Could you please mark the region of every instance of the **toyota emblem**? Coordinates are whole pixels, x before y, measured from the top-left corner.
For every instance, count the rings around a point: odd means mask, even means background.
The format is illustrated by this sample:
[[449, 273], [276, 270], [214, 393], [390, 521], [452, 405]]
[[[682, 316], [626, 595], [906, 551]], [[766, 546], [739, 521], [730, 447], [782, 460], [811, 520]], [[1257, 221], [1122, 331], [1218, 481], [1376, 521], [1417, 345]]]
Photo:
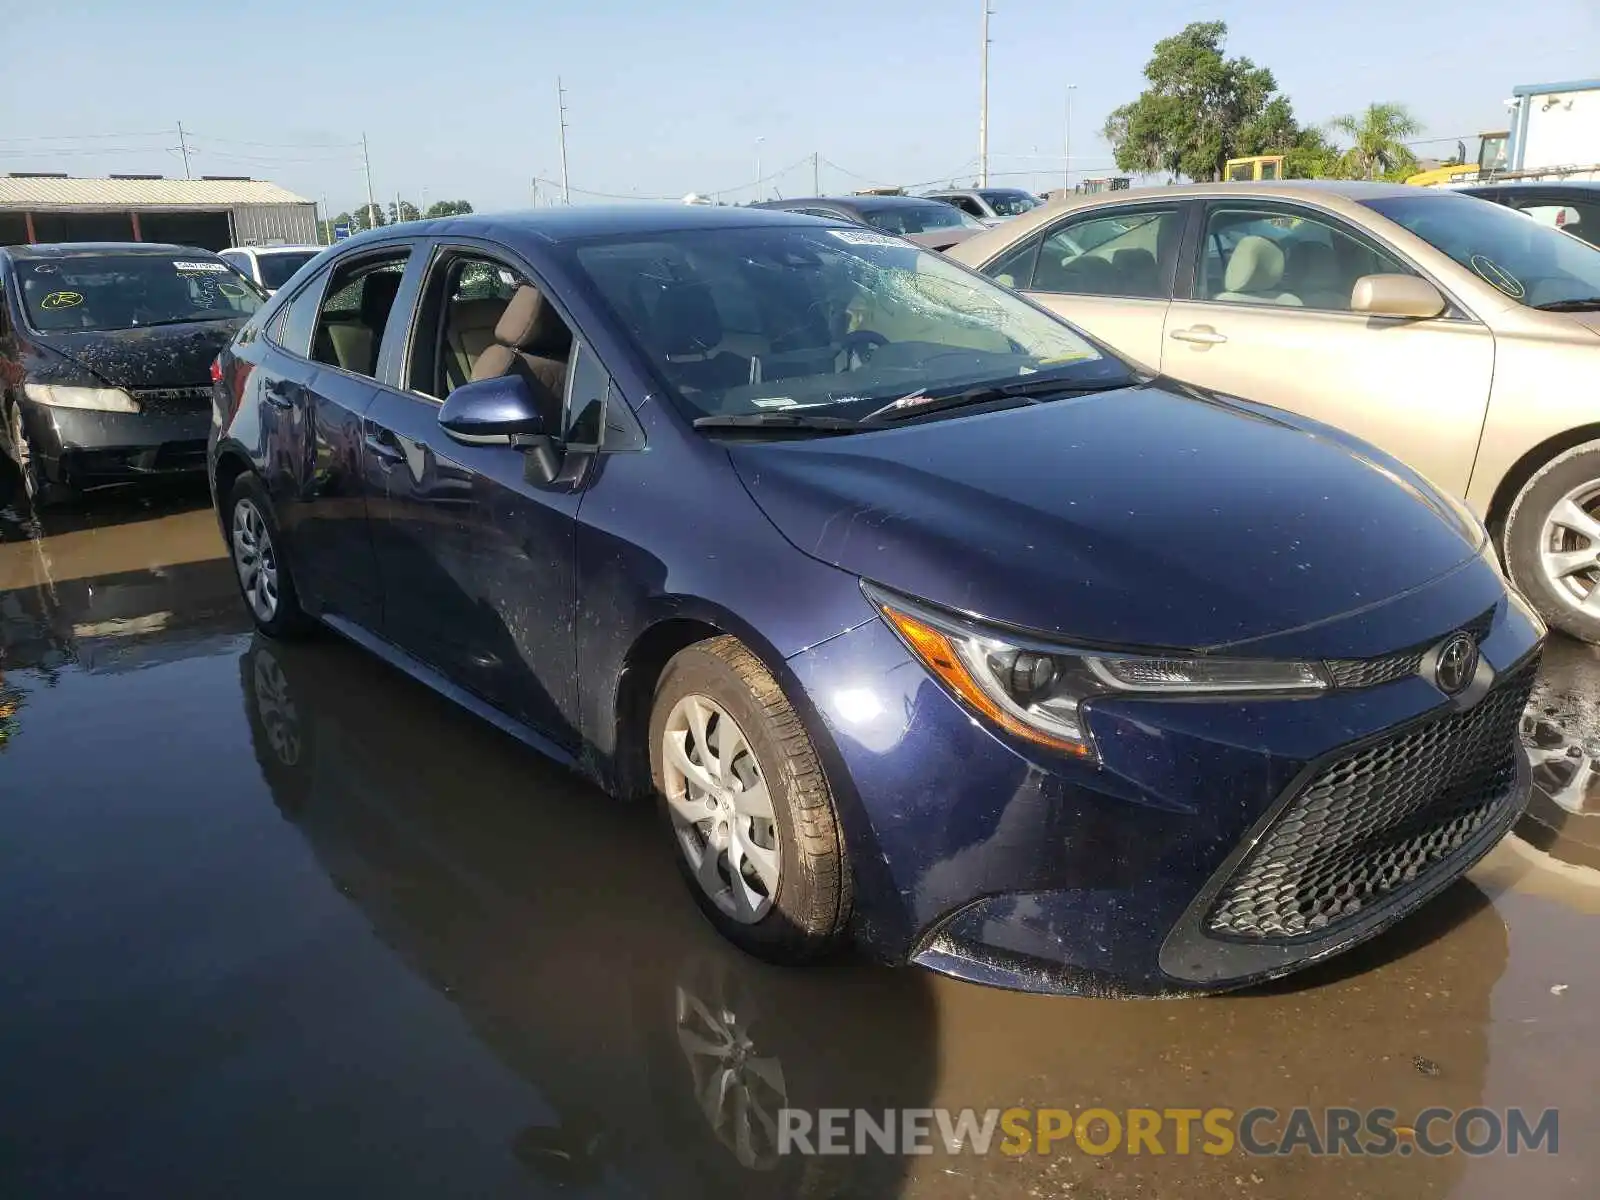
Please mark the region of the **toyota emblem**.
[[1435, 658], [1434, 681], [1441, 692], [1452, 696], [1458, 694], [1471, 682], [1476, 672], [1478, 663], [1478, 648], [1473, 638], [1464, 633], [1457, 633], [1445, 641], [1440, 647]]

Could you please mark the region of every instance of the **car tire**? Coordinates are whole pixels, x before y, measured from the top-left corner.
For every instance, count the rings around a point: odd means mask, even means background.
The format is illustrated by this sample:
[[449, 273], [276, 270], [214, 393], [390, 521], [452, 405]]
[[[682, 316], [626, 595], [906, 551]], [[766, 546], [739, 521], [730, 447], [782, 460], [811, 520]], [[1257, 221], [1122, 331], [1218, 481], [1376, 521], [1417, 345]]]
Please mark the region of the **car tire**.
[[5, 415], [5, 433], [10, 452], [0, 464], [0, 506], [13, 504], [37, 510], [50, 504], [71, 498], [71, 492], [62, 486], [49, 483], [42, 475], [31, 453], [19, 406], [13, 404]]
[[796, 963], [818, 958], [842, 945], [851, 910], [853, 880], [833, 799], [815, 747], [796, 712], [767, 668], [735, 638], [723, 635], [685, 648], [668, 663], [657, 684], [649, 731], [653, 784], [680, 869], [703, 912], [723, 935], [746, 952], [771, 962]]
[[314, 624], [301, 607], [288, 561], [283, 553], [284, 542], [273, 515], [272, 507], [259, 477], [247, 472], [239, 476], [230, 490], [225, 510], [225, 535], [241, 595], [258, 629], [271, 638], [286, 638], [304, 635]]
[[1510, 578], [1551, 626], [1586, 641], [1600, 643], [1600, 440], [1576, 445], [1547, 463], [1529, 479], [1512, 503], [1503, 532], [1501, 552]]

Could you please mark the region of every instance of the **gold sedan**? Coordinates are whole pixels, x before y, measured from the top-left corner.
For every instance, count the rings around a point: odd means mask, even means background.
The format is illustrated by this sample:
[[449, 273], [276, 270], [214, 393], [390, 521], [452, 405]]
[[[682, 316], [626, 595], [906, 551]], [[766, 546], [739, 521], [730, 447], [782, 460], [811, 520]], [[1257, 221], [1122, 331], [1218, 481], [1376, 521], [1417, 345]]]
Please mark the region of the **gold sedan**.
[[1506, 208], [1448, 191], [1366, 183], [1221, 183], [1135, 191], [1052, 204], [950, 248], [949, 256], [1018, 289], [1138, 362], [1179, 380], [1292, 410], [1356, 433], [1406, 462], [1469, 504], [1495, 534], [1510, 577], [1554, 626], [1600, 643], [1600, 249]]

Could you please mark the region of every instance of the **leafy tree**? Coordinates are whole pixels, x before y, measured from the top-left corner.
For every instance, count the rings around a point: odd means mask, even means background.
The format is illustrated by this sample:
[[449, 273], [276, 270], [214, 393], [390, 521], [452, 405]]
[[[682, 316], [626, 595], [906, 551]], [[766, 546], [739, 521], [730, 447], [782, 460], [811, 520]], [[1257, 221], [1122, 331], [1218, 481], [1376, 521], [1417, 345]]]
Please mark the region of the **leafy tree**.
[[1354, 144], [1342, 155], [1341, 170], [1346, 177], [1360, 179], [1402, 179], [1416, 170], [1416, 158], [1403, 141], [1421, 132], [1423, 124], [1399, 103], [1372, 103], [1363, 113], [1339, 116], [1330, 123], [1331, 128], [1348, 136]]
[[424, 216], [428, 218], [435, 218], [469, 214], [474, 211], [473, 206], [466, 200], [443, 200], [432, 203], [427, 209]]
[[[391, 201], [388, 205], [389, 222], [393, 224], [420, 219], [421, 214], [419, 209], [412, 203], [401, 198], [397, 201]], [[397, 214], [397, 203], [399, 207]]]
[[1227, 24], [1218, 21], [1191, 23], [1178, 34], [1158, 42], [1144, 72], [1149, 85], [1136, 100], [1111, 112], [1103, 131], [1120, 169], [1147, 174], [1161, 171], [1194, 179], [1220, 179], [1227, 159], [1265, 152], [1288, 152], [1299, 134], [1288, 98], [1279, 94], [1273, 73], [1245, 58], [1224, 58]]
[[1340, 175], [1341, 152], [1318, 127], [1312, 126], [1300, 129], [1293, 143], [1285, 152], [1284, 178], [1295, 179], [1336, 178]]

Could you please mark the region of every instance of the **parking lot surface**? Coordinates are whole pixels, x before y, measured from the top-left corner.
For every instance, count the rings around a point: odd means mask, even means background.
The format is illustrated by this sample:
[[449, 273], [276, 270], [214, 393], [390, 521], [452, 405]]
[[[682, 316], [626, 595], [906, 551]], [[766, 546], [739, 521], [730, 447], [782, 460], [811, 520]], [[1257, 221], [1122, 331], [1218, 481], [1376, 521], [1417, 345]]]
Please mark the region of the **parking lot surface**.
[[[1583, 863], [1581, 824], [1600, 811], [1600, 650], [1553, 641], [1533, 723], [1545, 802], [1543, 823], [1506, 843], [1426, 910], [1354, 953], [1264, 990], [1180, 1003], [1020, 996], [852, 961], [800, 973], [761, 966], [725, 945], [694, 910], [653, 813], [611, 801], [368, 656], [329, 637], [289, 646], [252, 636], [212, 514], [195, 493], [100, 503], [34, 524], [0, 513], [0, 1079], [0, 1196], [900, 1196], [1559, 1197], [1592, 1196], [1600, 1155], [1590, 1135], [1600, 1117], [1600, 873]], [[1559, 1109], [1558, 1153], [1255, 1157], [1242, 1153], [1092, 1154], [1065, 1140], [1049, 1154], [777, 1155], [773, 1135], [780, 1108], [1293, 1108], [1366, 1108]]]

